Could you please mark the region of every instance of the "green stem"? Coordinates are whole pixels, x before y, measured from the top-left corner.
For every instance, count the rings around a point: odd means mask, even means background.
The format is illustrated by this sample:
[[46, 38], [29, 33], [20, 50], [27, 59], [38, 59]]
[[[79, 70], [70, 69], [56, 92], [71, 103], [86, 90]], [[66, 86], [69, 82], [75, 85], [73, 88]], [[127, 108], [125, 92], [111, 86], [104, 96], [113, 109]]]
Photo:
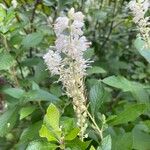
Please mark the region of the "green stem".
[[98, 132], [100, 136], [101, 139], [103, 139], [102, 129], [100, 129], [94, 119], [88, 111], [87, 112], [87, 113], [93, 123], [93, 124], [95, 128]]

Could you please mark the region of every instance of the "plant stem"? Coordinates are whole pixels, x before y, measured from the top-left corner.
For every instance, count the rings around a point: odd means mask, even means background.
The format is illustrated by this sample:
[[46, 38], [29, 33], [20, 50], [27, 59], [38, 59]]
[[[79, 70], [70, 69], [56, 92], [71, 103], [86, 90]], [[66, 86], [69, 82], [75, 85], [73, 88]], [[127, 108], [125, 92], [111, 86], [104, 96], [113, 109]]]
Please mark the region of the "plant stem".
[[99, 134], [101, 139], [103, 139], [102, 129], [100, 129], [94, 119], [88, 111], [87, 109], [87, 113], [93, 123], [93, 124], [95, 128], [98, 132]]

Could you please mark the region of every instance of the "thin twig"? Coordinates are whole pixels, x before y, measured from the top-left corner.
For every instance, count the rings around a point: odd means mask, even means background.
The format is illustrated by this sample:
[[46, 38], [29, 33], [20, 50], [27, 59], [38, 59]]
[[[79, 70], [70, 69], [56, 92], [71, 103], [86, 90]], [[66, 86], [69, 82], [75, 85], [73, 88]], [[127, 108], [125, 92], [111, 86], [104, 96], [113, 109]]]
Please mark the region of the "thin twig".
[[16, 57], [16, 60], [18, 64], [20, 72], [22, 79], [24, 79], [24, 77], [21, 65], [18, 59]]
[[[105, 46], [107, 42], [108, 41], [113, 29], [114, 21], [114, 19], [111, 21], [109, 32], [106, 38], [101, 47], [102, 50]], [[115, 17], [116, 13], [115, 15], [116, 6], [117, 4], [115, 2], [115, 6], [114, 6], [112, 18], [113, 18]]]

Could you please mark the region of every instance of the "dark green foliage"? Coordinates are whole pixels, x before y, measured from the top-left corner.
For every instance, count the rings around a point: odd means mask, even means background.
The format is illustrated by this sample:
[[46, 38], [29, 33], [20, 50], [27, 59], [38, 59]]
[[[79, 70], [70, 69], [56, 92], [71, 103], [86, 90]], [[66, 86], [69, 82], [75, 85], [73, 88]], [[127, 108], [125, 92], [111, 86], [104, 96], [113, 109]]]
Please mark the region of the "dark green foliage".
[[[57, 149], [74, 150], [150, 150], [150, 61], [150, 50], [142, 47], [145, 43], [140, 37], [136, 38], [136, 27], [132, 22], [129, 10], [127, 8], [128, 0], [95, 0], [88, 6], [87, 1], [79, 0], [18, 0], [18, 4], [15, 9], [12, 5], [11, 0], [0, 0], [0, 150], [53, 150]], [[97, 124], [103, 131], [103, 138], [101, 139], [97, 130], [93, 129], [91, 119], [88, 117], [88, 129], [87, 127], [88, 138], [83, 141], [79, 139], [78, 134], [80, 129], [76, 126], [76, 120], [71, 101], [66, 95], [61, 83], [56, 82], [59, 77], [51, 75], [47, 70], [42, 57], [47, 51], [50, 45], [54, 45], [56, 38], [53, 29], [54, 22], [59, 15], [60, 17], [62, 10], [65, 14], [72, 6], [77, 10], [82, 11], [85, 16], [85, 21], [84, 32], [91, 44], [91, 48], [85, 52], [84, 57], [93, 61], [91, 64], [92, 67], [87, 69], [87, 77], [85, 81], [87, 91], [86, 94], [88, 101], [88, 109]]]

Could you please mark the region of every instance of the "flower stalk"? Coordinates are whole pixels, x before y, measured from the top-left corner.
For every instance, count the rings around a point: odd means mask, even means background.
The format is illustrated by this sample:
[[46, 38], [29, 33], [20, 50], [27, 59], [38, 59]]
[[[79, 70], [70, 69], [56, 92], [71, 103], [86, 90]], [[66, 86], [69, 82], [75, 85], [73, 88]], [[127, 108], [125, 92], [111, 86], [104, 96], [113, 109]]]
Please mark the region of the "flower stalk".
[[74, 110], [76, 114], [77, 120], [77, 124], [80, 128], [80, 132], [79, 135], [82, 140], [84, 139], [85, 135], [85, 131], [87, 127], [87, 109], [86, 105], [87, 101], [85, 94], [84, 80], [86, 73], [86, 68], [88, 67], [89, 61], [84, 59], [83, 56], [84, 51], [86, 51], [90, 44], [87, 40], [85, 36], [83, 36], [83, 33], [82, 28], [84, 24], [84, 15], [80, 12], [76, 12], [75, 13], [74, 8], [71, 8], [67, 16], [57, 18], [56, 22], [54, 26], [54, 30], [57, 38], [55, 42], [55, 46], [50, 49], [47, 54], [45, 54], [43, 58], [44, 58], [46, 64], [53, 75], [59, 75], [59, 81], [61, 81], [68, 97], [72, 98], [72, 102]]

